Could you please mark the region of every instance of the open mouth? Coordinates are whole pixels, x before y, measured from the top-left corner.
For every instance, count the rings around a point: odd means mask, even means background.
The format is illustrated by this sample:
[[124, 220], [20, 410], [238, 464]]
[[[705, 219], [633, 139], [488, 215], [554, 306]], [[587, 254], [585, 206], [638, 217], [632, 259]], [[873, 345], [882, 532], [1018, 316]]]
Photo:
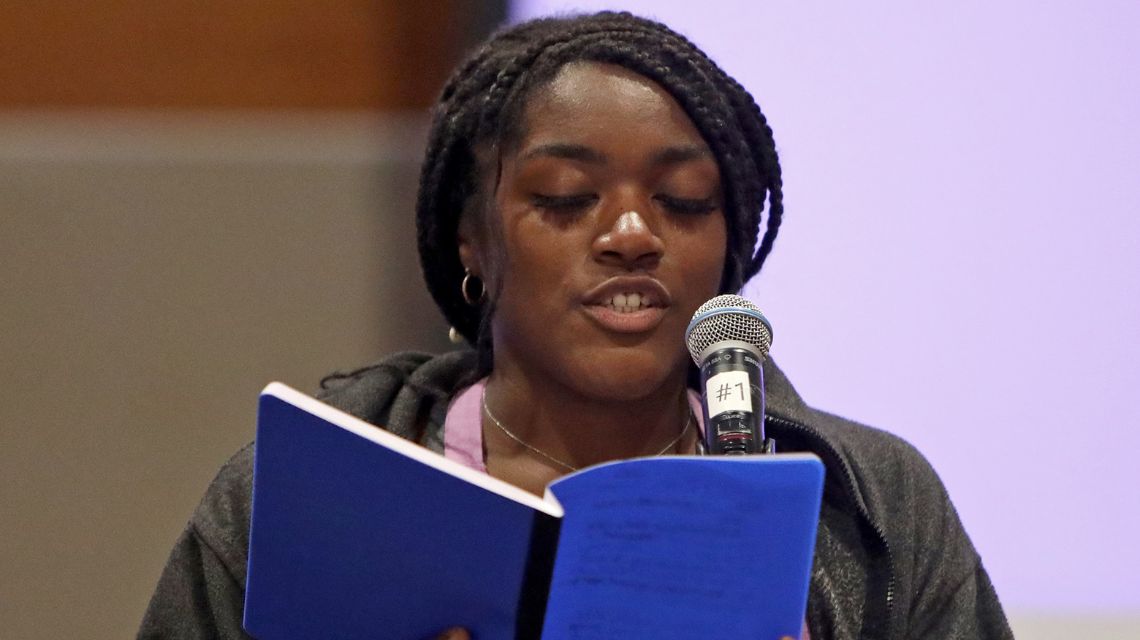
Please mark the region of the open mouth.
[[631, 292], [627, 293], [619, 293], [602, 302], [601, 306], [607, 307], [611, 310], [618, 313], [631, 313], [654, 306], [653, 302], [650, 297], [636, 292]]
[[654, 278], [645, 276], [621, 276], [611, 278], [600, 284], [583, 297], [584, 310], [605, 330], [621, 333], [637, 333], [651, 331], [662, 322], [671, 303], [669, 292], [661, 282]]

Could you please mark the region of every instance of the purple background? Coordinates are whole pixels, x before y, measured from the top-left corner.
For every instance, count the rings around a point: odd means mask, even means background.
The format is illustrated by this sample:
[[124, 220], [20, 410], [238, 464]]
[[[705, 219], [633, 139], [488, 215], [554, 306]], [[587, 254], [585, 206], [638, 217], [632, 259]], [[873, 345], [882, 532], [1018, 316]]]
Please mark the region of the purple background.
[[780, 239], [763, 273], [745, 288], [776, 326], [773, 355], [811, 404], [899, 433], [927, 454], [944, 479], [1008, 609], [1022, 611], [1133, 613], [1139, 611], [1140, 521], [1137, 388], [1140, 378], [1140, 136], [1133, 120], [1140, 115], [1140, 2], [984, 2], [867, 4], [731, 1], [530, 2], [515, 2], [515, 19], [571, 8], [623, 8], [660, 18], [692, 38], [751, 90], [773, 123], [785, 168], [787, 213]]

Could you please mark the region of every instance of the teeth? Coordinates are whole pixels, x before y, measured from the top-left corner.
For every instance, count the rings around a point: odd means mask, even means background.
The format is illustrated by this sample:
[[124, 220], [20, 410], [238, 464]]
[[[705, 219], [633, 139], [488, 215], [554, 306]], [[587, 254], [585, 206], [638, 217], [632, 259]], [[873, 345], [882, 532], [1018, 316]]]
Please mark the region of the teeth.
[[632, 313], [648, 306], [648, 300], [638, 293], [625, 293], [623, 294], [617, 294], [609, 301], [608, 306], [620, 313]]

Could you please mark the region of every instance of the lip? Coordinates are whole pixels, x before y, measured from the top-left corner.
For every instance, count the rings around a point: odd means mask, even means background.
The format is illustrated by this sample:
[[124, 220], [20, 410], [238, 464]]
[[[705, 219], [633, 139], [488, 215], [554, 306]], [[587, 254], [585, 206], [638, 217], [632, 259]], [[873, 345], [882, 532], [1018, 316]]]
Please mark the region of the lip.
[[[646, 276], [619, 276], [608, 279], [587, 292], [581, 300], [585, 313], [604, 329], [619, 333], [639, 333], [652, 330], [661, 323], [672, 300], [667, 288], [659, 281], [654, 278]], [[608, 303], [616, 294], [637, 293], [649, 302], [645, 308], [629, 313], [619, 312], [609, 307]]]

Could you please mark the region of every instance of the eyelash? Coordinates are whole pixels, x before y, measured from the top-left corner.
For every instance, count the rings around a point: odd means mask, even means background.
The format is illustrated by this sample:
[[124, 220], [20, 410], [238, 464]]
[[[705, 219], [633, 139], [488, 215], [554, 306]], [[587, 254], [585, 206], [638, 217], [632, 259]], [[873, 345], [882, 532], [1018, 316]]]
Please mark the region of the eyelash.
[[[596, 202], [597, 198], [594, 194], [587, 194], [568, 196], [551, 196], [539, 194], [535, 194], [531, 197], [535, 207], [555, 212], [573, 213], [583, 210]], [[666, 195], [658, 195], [653, 198], [661, 203], [668, 210], [675, 213], [696, 215], [711, 212], [719, 206], [714, 198], [694, 199], [678, 198]]]
[[693, 199], [679, 198], [666, 195], [659, 195], [654, 198], [660, 202], [668, 209], [676, 213], [687, 214], [703, 214], [708, 213], [716, 209], [718, 205], [714, 198]]
[[533, 194], [533, 204], [538, 208], [560, 213], [572, 213], [580, 211], [592, 205], [596, 200], [596, 196], [589, 194], [566, 196], [551, 196], [539, 194]]

